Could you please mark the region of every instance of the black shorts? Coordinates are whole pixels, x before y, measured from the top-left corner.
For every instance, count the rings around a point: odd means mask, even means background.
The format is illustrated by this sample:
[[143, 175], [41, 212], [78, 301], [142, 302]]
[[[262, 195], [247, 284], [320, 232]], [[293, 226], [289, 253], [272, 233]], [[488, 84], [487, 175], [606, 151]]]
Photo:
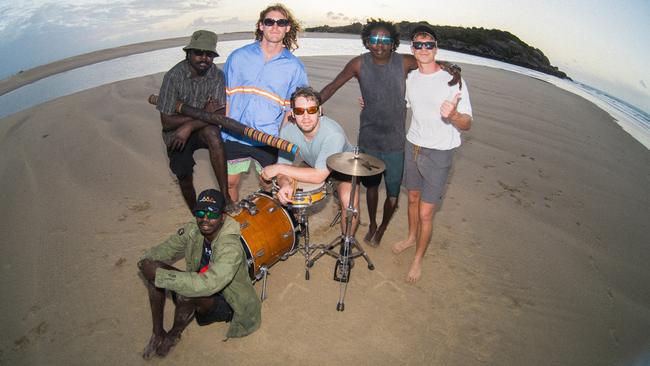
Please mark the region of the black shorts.
[[270, 146], [251, 146], [240, 143], [236, 141], [226, 140], [228, 141], [224, 141], [224, 147], [226, 154], [226, 159], [230, 163], [238, 160], [251, 158], [255, 160], [263, 167], [277, 163], [278, 149]]
[[171, 170], [179, 179], [193, 174], [193, 168], [196, 163], [193, 157], [195, 151], [202, 148], [208, 148], [208, 146], [202, 142], [197, 131], [191, 133], [183, 149], [184, 150], [173, 150], [167, 147], [167, 152], [169, 159], [169, 165]]
[[221, 292], [219, 292], [211, 296], [214, 300], [214, 306], [208, 313], [204, 314], [200, 314], [197, 312], [195, 317], [197, 322], [200, 326], [204, 326], [216, 322], [231, 322], [233, 315], [233, 311]]

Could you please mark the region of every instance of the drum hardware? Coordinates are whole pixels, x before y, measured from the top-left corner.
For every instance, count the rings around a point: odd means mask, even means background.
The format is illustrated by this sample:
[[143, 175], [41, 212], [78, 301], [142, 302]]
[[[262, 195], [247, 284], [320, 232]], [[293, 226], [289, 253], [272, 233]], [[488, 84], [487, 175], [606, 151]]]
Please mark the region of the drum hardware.
[[[332, 185], [329, 180], [321, 184], [314, 184], [298, 182], [291, 202], [287, 207], [293, 214], [299, 226], [299, 232], [303, 239], [303, 245], [298, 244], [292, 252], [285, 254], [287, 257], [294, 254], [298, 251], [302, 252], [305, 259], [305, 280], [310, 280], [310, 268], [311, 256], [320, 246], [313, 245], [310, 240], [309, 225], [309, 214], [311, 210], [317, 207], [322, 203], [332, 190]], [[274, 178], [273, 183], [273, 190], [275, 195], [281, 189]]]
[[[332, 169], [344, 174], [350, 175], [352, 179], [352, 188], [348, 206], [346, 209], [346, 217], [345, 228], [342, 236], [333, 240], [329, 245], [323, 246], [319, 246], [320, 251], [312, 260], [307, 263], [307, 267], [313, 266], [314, 262], [326, 254], [336, 259], [336, 264], [334, 270], [334, 280], [340, 282], [339, 300], [336, 307], [337, 311], [344, 311], [345, 307], [344, 300], [349, 280], [354, 258], [362, 256], [366, 260], [369, 270], [374, 270], [374, 265], [367, 254], [358, 242], [354, 238], [352, 231], [352, 218], [358, 216], [358, 210], [354, 208], [354, 198], [358, 187], [357, 177], [375, 175], [383, 172], [385, 166], [383, 161], [366, 154], [359, 153], [358, 148], [355, 148], [354, 152], [345, 152], [332, 155], [327, 159], [327, 165]], [[333, 249], [340, 245], [338, 253]], [[355, 252], [351, 251], [356, 248]]]
[[264, 192], [258, 191], [241, 200], [238, 204], [240, 211], [236, 214], [229, 214], [240, 224], [241, 234], [240, 239], [247, 258], [250, 279], [254, 282], [262, 280], [262, 293], [260, 297], [262, 301], [267, 298], [267, 290], [266, 285], [270, 267], [281, 260], [286, 260], [291, 253], [295, 253], [296, 245], [295, 227], [288, 212], [273, 198]]

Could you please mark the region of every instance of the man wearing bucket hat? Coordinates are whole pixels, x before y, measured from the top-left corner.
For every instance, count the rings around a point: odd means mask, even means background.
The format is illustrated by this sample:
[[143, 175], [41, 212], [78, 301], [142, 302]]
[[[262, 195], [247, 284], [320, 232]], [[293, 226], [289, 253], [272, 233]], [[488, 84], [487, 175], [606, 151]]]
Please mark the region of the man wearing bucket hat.
[[[240, 225], [229, 216], [223, 214], [225, 199], [221, 192], [214, 189], [202, 191], [193, 210], [196, 221], [189, 222], [163, 242], [147, 251], [137, 265], [146, 282], [151, 310], [153, 326], [153, 333], [143, 352], [143, 358], [149, 359], [156, 355], [165, 357], [171, 349], [180, 339], [181, 334], [194, 317], [200, 326], [220, 321], [231, 322], [226, 337], [244, 337], [259, 328], [261, 321], [261, 305], [250, 280], [246, 258], [240, 239]], [[171, 291], [176, 306], [173, 325], [169, 331], [165, 331], [163, 326], [164, 304], [166, 299], [165, 290]], [[185, 259], [186, 271], [182, 271], [166, 263], [181, 258]]]
[[161, 117], [163, 139], [166, 145], [171, 171], [176, 175], [184, 200], [191, 211], [196, 203], [196, 193], [193, 182], [194, 151], [206, 147], [209, 151], [210, 162], [222, 192], [224, 192], [227, 203], [231, 202], [227, 188], [226, 157], [219, 127], [176, 113], [175, 104], [180, 101], [189, 106], [203, 109], [209, 112], [225, 115], [226, 98], [224, 73], [213, 63], [213, 59], [219, 55], [216, 50], [217, 34], [206, 30], [199, 30], [194, 32], [188, 45], [182, 49], [187, 53], [185, 59], [174, 66], [165, 75], [160, 89], [157, 107]]

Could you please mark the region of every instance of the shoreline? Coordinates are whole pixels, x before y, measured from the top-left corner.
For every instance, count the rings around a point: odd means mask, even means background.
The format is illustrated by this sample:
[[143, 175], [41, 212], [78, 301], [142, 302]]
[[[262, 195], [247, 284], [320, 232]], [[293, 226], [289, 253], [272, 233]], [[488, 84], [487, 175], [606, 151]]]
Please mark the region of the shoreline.
[[[335, 311], [340, 285], [332, 279], [334, 260], [326, 256], [314, 264], [309, 282], [304, 277], [304, 259], [299, 253], [271, 267], [261, 329], [247, 337], [221, 342], [229, 325], [221, 323], [200, 327], [192, 323], [167, 359], [152, 362], [195, 365], [215, 358], [228, 365], [374, 364], [499, 365], [613, 365], [643, 359], [649, 355], [650, 302], [647, 235], [650, 201], [647, 170], [650, 154], [612, 121], [608, 114], [587, 100], [546, 82], [511, 72], [482, 66], [463, 65], [476, 121], [456, 153], [444, 200], [434, 220], [433, 237], [424, 259], [422, 279], [414, 285], [404, 282], [414, 252], [413, 248], [395, 256], [389, 246], [404, 238], [407, 225], [407, 193], [402, 188], [396, 213], [379, 248], [364, 247], [376, 266], [371, 272], [359, 257], [347, 288], [344, 313]], [[140, 352], [152, 332], [145, 288], [137, 274], [136, 262], [144, 250], [165, 239], [191, 218], [170, 169], [160, 130], [159, 114], [145, 99], [159, 89], [164, 72], [103, 85], [44, 103], [4, 118], [0, 128], [0, 204], [4, 209], [0, 221], [4, 244], [0, 248], [0, 270], [4, 295], [0, 305], [0, 327], [8, 333], [0, 342], [0, 363], [19, 365], [50, 364], [144, 364]], [[324, 106], [325, 114], [341, 124], [351, 142], [357, 138], [359, 87], [354, 79], [341, 88]], [[311, 85], [318, 89], [331, 81], [347, 62], [348, 56], [304, 57]], [[327, 198], [321, 210], [308, 218], [312, 243], [327, 243], [340, 236], [340, 229], [328, 227], [337, 211], [333, 198]], [[196, 153], [195, 182], [198, 191], [217, 185], [205, 149]], [[242, 177], [242, 198], [258, 189], [255, 173]], [[362, 239], [368, 228], [367, 208], [362, 202], [357, 239]], [[168, 302], [167, 315], [174, 309]]]
[[[70, 57], [26, 70], [13, 75], [0, 81], [0, 96], [8, 93], [21, 87], [53, 75], [85, 66], [122, 57], [169, 48], [186, 46], [190, 36], [185, 36], [130, 44], [91, 52]], [[218, 34], [218, 42], [251, 39], [255, 38], [253, 32], [233, 32], [231, 33], [222, 33]], [[301, 32], [298, 37], [311, 38], [358, 38], [358, 35], [347, 34], [325, 33]]]

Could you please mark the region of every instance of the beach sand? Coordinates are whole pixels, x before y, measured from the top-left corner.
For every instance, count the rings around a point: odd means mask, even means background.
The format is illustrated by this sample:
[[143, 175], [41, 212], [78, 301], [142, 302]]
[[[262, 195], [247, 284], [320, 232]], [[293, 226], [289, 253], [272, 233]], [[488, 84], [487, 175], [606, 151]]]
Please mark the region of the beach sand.
[[[394, 256], [389, 245], [405, 237], [407, 229], [405, 190], [400, 196], [400, 206], [379, 248], [365, 247], [377, 269], [368, 271], [363, 260], [357, 259], [347, 288], [344, 312], [336, 311], [340, 287], [332, 278], [335, 259], [326, 256], [315, 263], [308, 282], [304, 277], [304, 257], [299, 253], [271, 267], [261, 329], [246, 338], [223, 341], [228, 325], [221, 323], [202, 328], [192, 323], [167, 359], [141, 360], [141, 351], [152, 332], [145, 287], [137, 272], [136, 262], [145, 250], [166, 238], [191, 219], [169, 167], [161, 136], [158, 113], [145, 99], [159, 89], [162, 73], [123, 81], [59, 98], [0, 120], [1, 289], [0, 326], [5, 335], [0, 342], [0, 363], [14, 365], [131, 365], [135, 364], [314, 365], [626, 365], [650, 361], [650, 249], [647, 232], [650, 215], [650, 152], [613, 122], [609, 115], [585, 100], [545, 82], [506, 71], [463, 64], [474, 111], [474, 124], [457, 153], [444, 203], [435, 218], [433, 237], [424, 262], [422, 279], [414, 285], [404, 281], [414, 250]], [[351, 141], [356, 141], [358, 123], [358, 84], [350, 81], [325, 106], [325, 113], [343, 125]], [[320, 88], [335, 77], [350, 57], [303, 57], [313, 86]], [[312, 243], [328, 243], [341, 233], [328, 225], [337, 210], [330, 196], [320, 212], [309, 217]], [[204, 150], [196, 155], [196, 190], [217, 186]], [[242, 197], [257, 190], [255, 175], [247, 175], [240, 193]], [[367, 212], [363, 203], [358, 239], [367, 231]], [[167, 302], [168, 320], [174, 306]]]

